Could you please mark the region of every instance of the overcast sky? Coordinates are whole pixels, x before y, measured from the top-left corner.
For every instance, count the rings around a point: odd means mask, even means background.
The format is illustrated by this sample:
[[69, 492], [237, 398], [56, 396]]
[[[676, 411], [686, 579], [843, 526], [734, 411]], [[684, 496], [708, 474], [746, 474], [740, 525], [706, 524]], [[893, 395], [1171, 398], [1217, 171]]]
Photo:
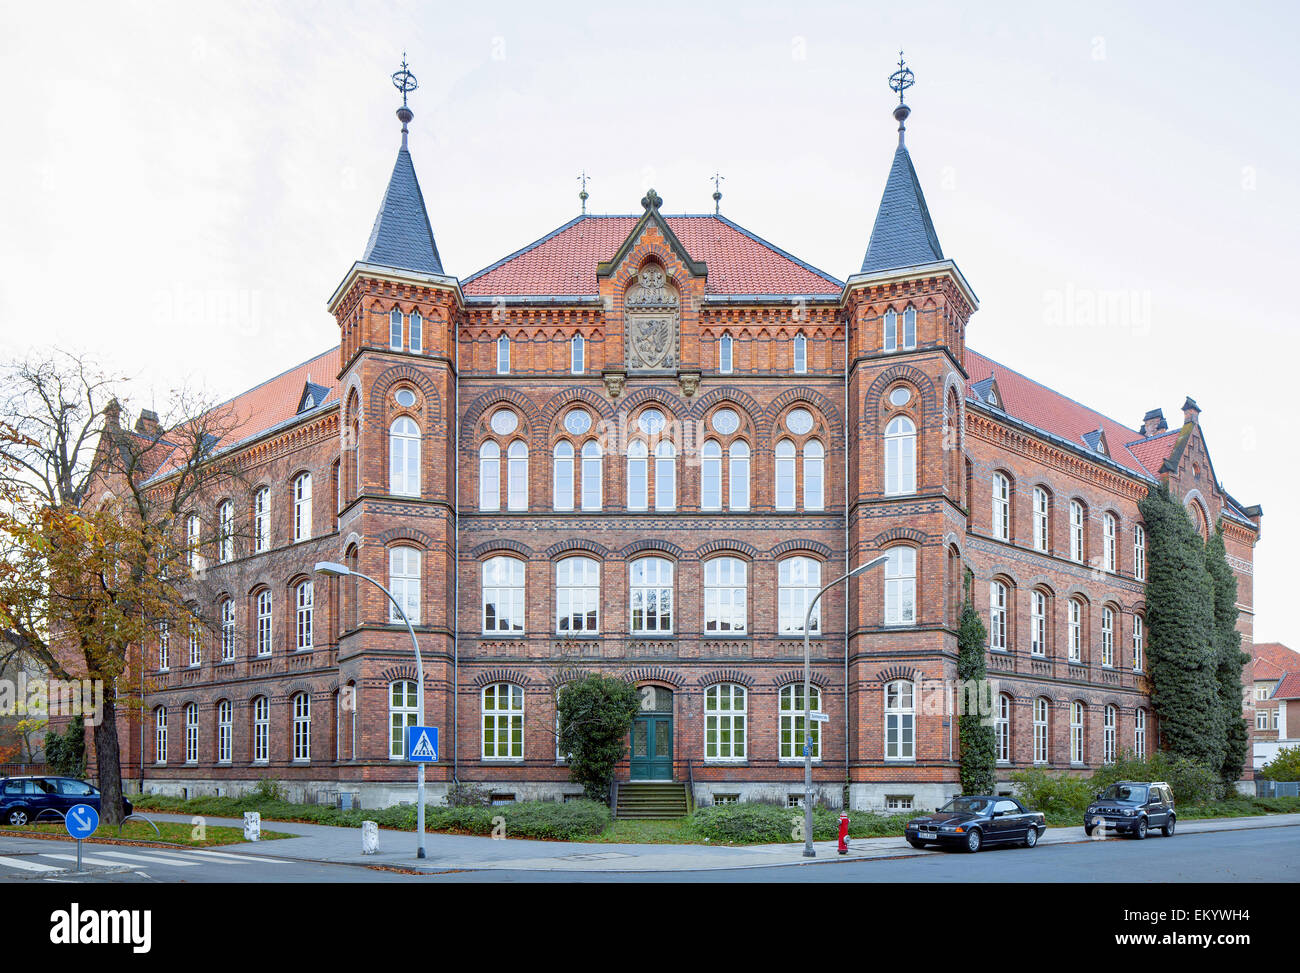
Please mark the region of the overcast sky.
[[957, 261], [982, 301], [969, 329], [970, 346], [1133, 427], [1154, 406], [1176, 424], [1184, 395], [1196, 397], [1218, 477], [1242, 503], [1264, 505], [1263, 538], [1256, 552], [1256, 639], [1300, 646], [1292, 550], [1300, 538], [1294, 417], [1300, 149], [1295, 5], [1087, 2], [1070, 13], [1048, 4], [681, 3], [597, 4], [301, 3], [284, 5], [117, 3], [4, 4], [0, 67], [6, 150], [0, 154], [0, 356], [52, 344], [96, 353], [139, 378], [140, 399], [184, 381], [228, 397], [338, 342], [324, 302], [363, 249], [400, 140], [390, 77], [405, 49], [421, 87], [412, 97], [411, 147], [446, 271], [463, 278], [577, 215], [577, 172], [588, 170], [591, 212], [633, 213], [648, 186], [659, 190], [667, 213], [711, 211], [712, 172], [723, 172], [723, 214], [842, 280], [859, 267], [896, 140], [888, 78], [901, 46], [916, 74], [907, 139], [945, 253]]

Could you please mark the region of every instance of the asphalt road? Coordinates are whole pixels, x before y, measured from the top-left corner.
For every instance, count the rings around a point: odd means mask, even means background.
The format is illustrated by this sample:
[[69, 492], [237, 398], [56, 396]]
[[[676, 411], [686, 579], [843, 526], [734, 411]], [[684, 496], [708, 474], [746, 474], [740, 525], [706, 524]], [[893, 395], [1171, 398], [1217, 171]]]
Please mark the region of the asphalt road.
[[976, 855], [953, 852], [922, 852], [913, 857], [856, 861], [823, 860], [813, 864], [740, 869], [648, 872], [534, 871], [489, 869], [415, 875], [379, 868], [276, 858], [270, 842], [255, 855], [242, 851], [187, 851], [84, 844], [82, 857], [89, 871], [81, 876], [71, 871], [76, 848], [70, 843], [6, 837], [0, 840], [0, 882], [174, 883], [277, 882], [424, 882], [428, 883], [591, 882], [644, 883], [683, 882], [1154, 882], [1300, 882], [1300, 826], [1200, 833], [1181, 832], [1173, 838], [1153, 837], [1141, 842], [1121, 838], [1025, 848], [990, 848]]

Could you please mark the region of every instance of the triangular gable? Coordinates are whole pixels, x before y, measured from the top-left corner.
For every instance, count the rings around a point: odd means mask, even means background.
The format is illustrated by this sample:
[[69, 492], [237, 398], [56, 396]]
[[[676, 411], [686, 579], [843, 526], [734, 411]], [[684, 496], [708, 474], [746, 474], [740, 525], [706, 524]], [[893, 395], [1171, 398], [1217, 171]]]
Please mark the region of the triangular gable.
[[299, 414], [311, 410], [323, 404], [330, 391], [328, 387], [315, 383], [308, 379], [304, 385], [295, 414]]
[[704, 262], [694, 260], [660, 213], [662, 200], [654, 190], [650, 189], [642, 200], [644, 212], [612, 258], [598, 263], [596, 273], [598, 279], [611, 277], [622, 264], [629, 253], [639, 240], [647, 225], [653, 223], [658, 228], [671, 251], [695, 277], [707, 278], [707, 268]]

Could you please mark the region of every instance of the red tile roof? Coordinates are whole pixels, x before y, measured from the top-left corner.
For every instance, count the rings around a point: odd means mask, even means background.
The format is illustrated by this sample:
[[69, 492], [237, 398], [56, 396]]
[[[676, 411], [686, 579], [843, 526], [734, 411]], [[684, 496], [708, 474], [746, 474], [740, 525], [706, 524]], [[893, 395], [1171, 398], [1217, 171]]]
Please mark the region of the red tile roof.
[[1300, 654], [1280, 643], [1256, 643], [1251, 649], [1252, 659], [1250, 681], [1281, 679], [1289, 671], [1300, 671]]
[[[462, 281], [463, 292], [470, 296], [544, 296], [597, 295], [596, 265], [613, 257], [639, 219], [635, 216], [587, 216], [578, 218], [528, 246]], [[839, 295], [843, 283], [801, 261], [722, 217], [708, 216], [667, 216], [666, 222], [693, 259], [705, 261], [708, 270], [706, 293], [729, 295]]]
[[1153, 475], [1157, 473], [1164, 462], [1173, 451], [1178, 439], [1181, 429], [1175, 429], [1151, 438], [1128, 444], [1128, 449]]
[[1300, 671], [1287, 672], [1272, 694], [1271, 699], [1300, 699]]

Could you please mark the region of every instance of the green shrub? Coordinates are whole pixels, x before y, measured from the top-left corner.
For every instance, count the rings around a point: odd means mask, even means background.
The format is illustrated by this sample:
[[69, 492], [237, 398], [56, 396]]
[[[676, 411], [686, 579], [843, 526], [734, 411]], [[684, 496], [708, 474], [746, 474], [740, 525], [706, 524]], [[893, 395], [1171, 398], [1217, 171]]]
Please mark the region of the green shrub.
[[1041, 811], [1050, 818], [1075, 818], [1082, 815], [1098, 788], [1089, 780], [1064, 773], [1051, 773], [1039, 768], [1030, 768], [1025, 770], [1012, 773], [1011, 778], [1017, 786], [1017, 795], [1029, 810]]
[[[732, 844], [783, 843], [802, 841], [803, 808], [792, 808], [773, 802], [755, 800], [700, 807], [688, 817], [689, 828], [698, 837], [708, 839], [711, 843]], [[901, 836], [910, 814], [882, 814], [861, 811], [850, 813], [850, 836], [856, 838]], [[840, 809], [818, 805], [813, 808], [813, 838], [819, 841], [835, 839], [838, 835]]]
[[446, 804], [451, 807], [460, 807], [464, 806], [477, 807], [487, 806], [491, 805], [490, 790], [479, 784], [464, 782], [454, 783], [449, 789], [446, 798]]
[[1272, 760], [1261, 769], [1260, 776], [1273, 781], [1295, 781], [1300, 780], [1300, 746], [1282, 747]]
[[1139, 758], [1128, 752], [1123, 753], [1115, 763], [1101, 767], [1093, 774], [1091, 781], [1093, 793], [1103, 790], [1112, 783], [1123, 780], [1140, 781], [1165, 781], [1171, 786], [1176, 804], [1199, 804], [1217, 800], [1223, 796], [1223, 784], [1217, 771], [1186, 757], [1163, 751], [1159, 751], [1145, 758]]

